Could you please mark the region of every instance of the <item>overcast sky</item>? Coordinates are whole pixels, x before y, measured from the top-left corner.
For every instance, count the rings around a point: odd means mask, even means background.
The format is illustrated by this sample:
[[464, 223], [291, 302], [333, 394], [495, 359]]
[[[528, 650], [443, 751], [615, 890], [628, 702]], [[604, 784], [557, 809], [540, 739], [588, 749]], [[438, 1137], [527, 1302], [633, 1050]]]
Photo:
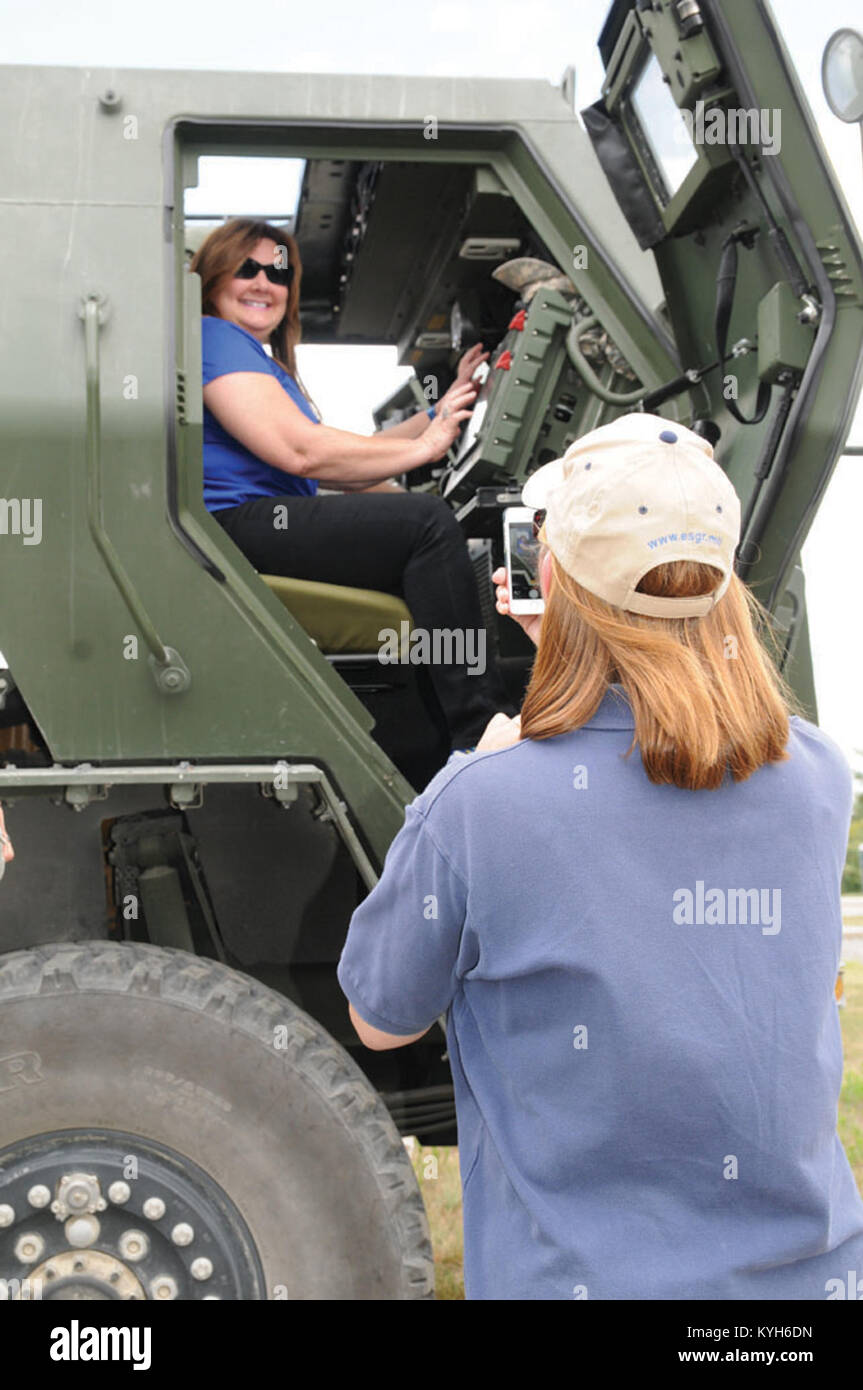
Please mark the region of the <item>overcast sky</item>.
[[[603, 71], [594, 45], [609, 5], [604, 0], [475, 0], [409, 5], [396, 0], [318, 0], [314, 5], [260, 0], [247, 12], [221, 0], [150, 0], [139, 6], [112, 0], [0, 0], [0, 62], [101, 67], [157, 67], [265, 71], [541, 78], [558, 84], [568, 63], [576, 65], [576, 104], [583, 108], [598, 96]], [[863, 458], [846, 458], [840, 463], [803, 553], [821, 724], [863, 770], [863, 690], [863, 642], [855, 615], [861, 596], [860, 571]], [[862, 27], [859, 0], [776, 0], [773, 7], [858, 226], [863, 227], [863, 165], [859, 130], [842, 124], [829, 112], [820, 88], [820, 59], [827, 37], [840, 26]], [[370, 408], [386, 395], [398, 373], [391, 349], [370, 350], [343, 371], [327, 349], [306, 349], [300, 368], [330, 424], [366, 431], [371, 429]], [[859, 410], [851, 439], [863, 443], [863, 411]]]

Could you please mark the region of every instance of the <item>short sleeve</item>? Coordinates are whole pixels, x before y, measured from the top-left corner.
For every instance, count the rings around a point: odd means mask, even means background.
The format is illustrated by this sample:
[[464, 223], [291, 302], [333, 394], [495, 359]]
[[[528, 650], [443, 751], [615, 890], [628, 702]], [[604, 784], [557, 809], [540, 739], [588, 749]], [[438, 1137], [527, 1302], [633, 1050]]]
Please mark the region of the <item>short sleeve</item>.
[[216, 378], [234, 372], [255, 372], [267, 375], [273, 375], [270, 359], [253, 338], [237, 326], [216, 317], [204, 316], [201, 321], [202, 363], [202, 385], [206, 385]]
[[458, 965], [466, 907], [466, 887], [432, 839], [422, 814], [412, 805], [407, 807], [405, 824], [390, 846], [379, 882], [353, 915], [337, 972], [339, 984], [361, 1018], [372, 1026], [395, 1035], [418, 1033], [431, 1025], [450, 1006], [458, 984]]

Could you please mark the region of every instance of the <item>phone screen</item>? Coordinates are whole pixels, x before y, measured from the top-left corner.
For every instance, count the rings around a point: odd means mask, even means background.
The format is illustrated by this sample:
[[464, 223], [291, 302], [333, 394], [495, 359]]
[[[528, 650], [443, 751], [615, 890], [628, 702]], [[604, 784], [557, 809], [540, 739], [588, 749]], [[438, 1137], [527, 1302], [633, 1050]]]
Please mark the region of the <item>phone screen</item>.
[[509, 545], [511, 569], [511, 598], [515, 600], [541, 599], [538, 569], [540, 544], [533, 534], [533, 522], [510, 522], [509, 527]]

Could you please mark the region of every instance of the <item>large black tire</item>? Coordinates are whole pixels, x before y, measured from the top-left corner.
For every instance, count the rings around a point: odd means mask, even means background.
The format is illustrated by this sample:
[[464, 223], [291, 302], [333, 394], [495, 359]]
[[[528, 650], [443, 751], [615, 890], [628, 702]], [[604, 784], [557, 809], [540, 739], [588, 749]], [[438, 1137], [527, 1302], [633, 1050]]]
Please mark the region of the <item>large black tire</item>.
[[[285, 998], [219, 963], [148, 945], [86, 942], [45, 946], [0, 956], [0, 1204], [4, 1203], [4, 1168], [26, 1138], [72, 1130], [138, 1136], [190, 1161], [226, 1194], [244, 1221], [259, 1263], [259, 1298], [320, 1299], [413, 1299], [434, 1297], [432, 1252], [424, 1206], [405, 1148], [382, 1102], [353, 1061], [315, 1021]], [[134, 1213], [145, 1195], [141, 1183], [127, 1206]], [[7, 1262], [0, 1279], [22, 1273]], [[201, 1297], [205, 1291], [185, 1288], [179, 1297]]]

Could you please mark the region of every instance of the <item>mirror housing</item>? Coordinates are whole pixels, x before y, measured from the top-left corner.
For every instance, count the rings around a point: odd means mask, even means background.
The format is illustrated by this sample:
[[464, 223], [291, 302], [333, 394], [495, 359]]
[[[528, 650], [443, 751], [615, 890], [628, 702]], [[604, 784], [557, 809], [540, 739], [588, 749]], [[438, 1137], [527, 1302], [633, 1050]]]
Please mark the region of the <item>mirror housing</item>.
[[830, 109], [841, 120], [848, 123], [863, 122], [863, 37], [856, 31], [845, 27], [834, 32], [828, 40], [824, 50], [821, 73], [823, 90]]

